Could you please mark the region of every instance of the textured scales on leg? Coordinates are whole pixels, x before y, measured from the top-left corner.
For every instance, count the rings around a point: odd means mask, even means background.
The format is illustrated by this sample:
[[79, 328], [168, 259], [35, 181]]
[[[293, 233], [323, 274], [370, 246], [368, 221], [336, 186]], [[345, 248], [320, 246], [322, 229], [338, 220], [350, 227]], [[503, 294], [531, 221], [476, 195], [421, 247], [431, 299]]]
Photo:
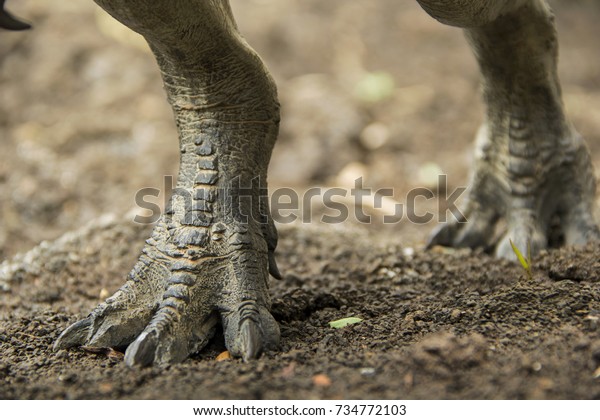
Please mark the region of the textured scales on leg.
[[179, 362], [203, 348], [210, 339], [219, 323], [223, 324], [226, 345], [234, 356], [249, 360], [278, 345], [280, 335], [278, 325], [269, 312], [268, 273], [280, 277], [274, 258], [277, 234], [266, 203], [266, 173], [279, 124], [279, 109], [274, 84], [255, 52], [249, 48], [238, 32], [228, 3], [224, 0], [154, 0], [97, 0], [98, 4], [119, 20], [145, 37], [156, 57], [178, 128], [181, 157], [177, 185], [170, 202], [124, 286], [83, 320], [66, 329], [55, 344], [56, 349], [80, 345], [126, 347], [125, 362], [130, 365], [162, 365]]
[[[488, 247], [496, 245], [497, 256], [515, 259], [510, 243], [511, 239], [521, 251], [530, 246], [533, 253], [548, 247], [550, 232], [556, 219], [565, 244], [580, 244], [599, 239], [600, 233], [592, 215], [596, 186], [589, 153], [584, 142], [566, 118], [557, 73], [558, 45], [553, 15], [544, 0], [506, 0], [495, 2], [471, 0], [468, 8], [461, 8], [462, 0], [419, 0], [423, 7], [440, 20], [463, 27], [479, 63], [483, 79], [483, 94], [487, 109], [486, 120], [477, 137], [476, 158], [465, 214], [466, 219], [441, 226], [431, 237], [430, 244], [459, 247]], [[494, 233], [500, 219], [506, 224], [498, 240]]]

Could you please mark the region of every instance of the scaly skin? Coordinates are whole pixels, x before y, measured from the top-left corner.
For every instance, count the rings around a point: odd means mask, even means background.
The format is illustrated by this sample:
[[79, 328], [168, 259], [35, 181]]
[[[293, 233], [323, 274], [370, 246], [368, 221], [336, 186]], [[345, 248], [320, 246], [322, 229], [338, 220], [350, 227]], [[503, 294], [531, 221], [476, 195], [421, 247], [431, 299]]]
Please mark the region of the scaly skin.
[[[273, 255], [278, 238], [264, 198], [268, 163], [277, 134], [279, 111], [274, 84], [257, 56], [240, 37], [227, 0], [96, 0], [101, 7], [146, 38], [156, 57], [179, 130], [181, 162], [176, 193], [166, 214], [161, 218], [123, 288], [85, 318], [66, 329], [54, 345], [58, 349], [85, 344], [93, 346], [127, 347], [125, 361], [130, 365], [168, 364], [178, 362], [203, 348], [219, 322], [223, 323], [226, 345], [233, 354], [247, 360], [256, 357], [264, 350], [276, 347], [280, 336], [277, 324], [269, 312], [268, 273], [279, 276]], [[575, 244], [599, 239], [600, 233], [592, 216], [595, 182], [587, 148], [565, 117], [556, 70], [557, 44], [552, 14], [543, 0], [418, 0], [425, 10], [444, 23], [463, 27], [481, 67], [487, 117], [478, 137], [477, 155], [465, 220], [442, 226], [433, 236], [430, 243], [461, 247], [490, 246], [497, 221], [504, 219], [506, 226], [496, 251], [500, 257], [514, 258], [509, 242], [511, 238], [521, 250], [531, 244], [533, 253], [547, 246], [551, 220], [558, 216], [566, 244]], [[23, 25], [0, 8], [0, 27], [19, 29]]]
[[181, 155], [177, 189], [166, 214], [161, 218], [126, 284], [87, 318], [69, 327], [56, 342], [57, 349], [81, 344], [116, 347], [129, 345], [124, 358], [129, 365], [167, 364], [181, 361], [206, 345], [219, 321], [223, 323], [226, 345], [231, 353], [246, 360], [256, 357], [264, 350], [276, 347], [279, 340], [279, 327], [269, 312], [268, 274], [278, 275], [273, 254], [278, 238], [264, 202], [267, 167], [278, 130], [279, 110], [274, 83], [259, 59], [238, 34], [227, 1], [188, 0], [184, 1], [101, 0], [97, 3], [122, 22], [143, 35], [151, 46], [161, 70], [169, 101], [173, 108], [178, 129]]
[[[448, 12], [439, 18], [465, 27], [465, 33], [479, 63], [483, 77], [483, 94], [487, 109], [486, 121], [478, 134], [476, 159], [464, 220], [442, 225], [432, 236], [429, 243], [457, 247], [488, 247], [494, 245], [496, 224], [501, 220], [506, 222], [495, 251], [498, 256], [512, 259], [516, 257], [510, 244], [511, 239], [523, 252], [530, 246], [533, 254], [547, 247], [553, 218], [558, 217], [558, 226], [566, 244], [583, 244], [600, 238], [600, 233], [592, 215], [596, 187], [589, 153], [583, 140], [566, 119], [556, 67], [558, 51], [553, 15], [543, 0], [520, 0], [492, 2], [474, 0], [470, 2], [472, 10], [485, 12], [473, 14], [471, 21], [464, 13], [453, 22]], [[419, 0], [427, 10], [428, 3], [434, 3], [438, 6], [461, 1]]]

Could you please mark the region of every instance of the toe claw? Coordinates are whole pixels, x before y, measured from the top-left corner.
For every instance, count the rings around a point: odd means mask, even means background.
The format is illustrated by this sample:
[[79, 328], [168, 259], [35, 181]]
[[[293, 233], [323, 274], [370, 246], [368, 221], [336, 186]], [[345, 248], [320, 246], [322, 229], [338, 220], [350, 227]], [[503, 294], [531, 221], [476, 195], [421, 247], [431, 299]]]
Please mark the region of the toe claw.
[[54, 344], [54, 350], [65, 349], [82, 345], [86, 343], [90, 332], [93, 320], [90, 316], [84, 319], [76, 322], [67, 328], [58, 338]]
[[565, 236], [565, 243], [569, 245], [583, 245], [592, 242], [596, 242], [600, 241], [600, 231], [592, 217], [585, 214], [576, 214], [576, 215], [565, 221], [563, 228]]
[[240, 326], [239, 335], [237, 339], [237, 344], [238, 350], [244, 362], [258, 358], [258, 357], [262, 351], [261, 338], [261, 333], [259, 327], [255, 321], [251, 319], [245, 319]]
[[226, 346], [232, 355], [236, 357], [240, 357], [245, 362], [258, 358], [264, 351], [274, 349], [279, 345], [280, 333], [278, 324], [268, 310], [264, 307], [259, 305], [254, 301], [249, 300], [243, 302], [239, 305], [238, 310], [230, 314], [223, 319]]
[[274, 253], [275, 252], [269, 252], [268, 259], [268, 263], [269, 273], [276, 279], [280, 281], [283, 277], [278, 267]]
[[142, 333], [127, 349], [125, 355], [125, 363], [131, 367], [135, 366], [144, 367], [151, 365], [154, 361], [156, 352], [158, 345], [158, 333], [154, 330]]
[[427, 251], [435, 246], [451, 246], [453, 241], [451, 240], [456, 233], [456, 226], [449, 223], [447, 223], [437, 226], [430, 235], [427, 241], [426, 246]]

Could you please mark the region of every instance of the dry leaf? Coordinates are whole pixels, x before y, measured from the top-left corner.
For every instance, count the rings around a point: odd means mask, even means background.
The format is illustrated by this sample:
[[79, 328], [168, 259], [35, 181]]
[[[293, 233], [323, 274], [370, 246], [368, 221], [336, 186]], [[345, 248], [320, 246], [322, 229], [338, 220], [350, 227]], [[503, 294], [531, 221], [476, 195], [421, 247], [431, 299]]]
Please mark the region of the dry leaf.
[[232, 358], [230, 353], [228, 352], [230, 351], [224, 351], [217, 356], [215, 360], [218, 361], [230, 360]]
[[90, 353], [95, 354], [103, 355], [109, 358], [121, 360], [124, 358], [124, 353], [118, 351], [112, 348], [106, 347], [81, 346], [80, 348], [86, 352]]

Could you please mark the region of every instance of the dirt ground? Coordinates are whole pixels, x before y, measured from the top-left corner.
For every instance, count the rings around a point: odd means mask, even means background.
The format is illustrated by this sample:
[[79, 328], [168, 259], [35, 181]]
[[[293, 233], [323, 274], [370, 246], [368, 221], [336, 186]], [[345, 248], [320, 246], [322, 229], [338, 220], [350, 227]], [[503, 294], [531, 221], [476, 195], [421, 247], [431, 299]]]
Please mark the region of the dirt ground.
[[[142, 44], [105, 18], [91, 1], [66, 2], [8, 1], [9, 8], [33, 22], [36, 29], [25, 33], [0, 32], [0, 260], [0, 398], [7, 399], [179, 399], [299, 399], [310, 398], [379, 399], [513, 398], [600, 399], [600, 246], [547, 251], [535, 258], [532, 279], [515, 263], [497, 260], [479, 250], [422, 249], [435, 220], [421, 225], [404, 220], [391, 226], [350, 220], [343, 224], [279, 224], [278, 261], [285, 279], [272, 281], [273, 313], [282, 327], [282, 348], [250, 363], [214, 360], [225, 348], [219, 336], [205, 350], [178, 366], [133, 370], [125, 367], [118, 352], [95, 354], [79, 349], [52, 352], [52, 343], [66, 325], [84, 316], [123, 282], [152, 226], [133, 224], [135, 191], [149, 186], [164, 191], [165, 176], [176, 174], [178, 149], [172, 118], [152, 56]], [[394, 198], [402, 203], [410, 189], [421, 186], [435, 189], [437, 173], [448, 174], [448, 191], [466, 185], [473, 137], [482, 118], [477, 67], [459, 30], [443, 26], [427, 16], [414, 1], [378, 0], [231, 0], [242, 32], [264, 59], [278, 83], [284, 121], [270, 170], [271, 188], [349, 187], [361, 175], [366, 186], [394, 189]], [[588, 141], [596, 168], [600, 168], [600, 55], [598, 51], [600, 8], [594, 0], [552, 1], [557, 17], [561, 50], [560, 73], [565, 101], [571, 120]], [[341, 329], [330, 328], [328, 322], [353, 315], [364, 321]], [[437, 208], [437, 200], [419, 203], [418, 212]]]

